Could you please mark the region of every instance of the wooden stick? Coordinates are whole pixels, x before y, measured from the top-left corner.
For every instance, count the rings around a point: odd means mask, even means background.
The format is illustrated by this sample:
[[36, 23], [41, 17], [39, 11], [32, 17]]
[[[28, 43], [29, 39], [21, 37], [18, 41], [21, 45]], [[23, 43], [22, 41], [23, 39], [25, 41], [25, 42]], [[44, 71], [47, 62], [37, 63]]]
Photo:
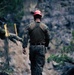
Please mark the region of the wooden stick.
[[16, 23], [14, 23], [14, 27], [16, 35], [18, 35], [17, 30]]
[[4, 25], [5, 32], [5, 36], [8, 37], [9, 36], [7, 28], [7, 24]]

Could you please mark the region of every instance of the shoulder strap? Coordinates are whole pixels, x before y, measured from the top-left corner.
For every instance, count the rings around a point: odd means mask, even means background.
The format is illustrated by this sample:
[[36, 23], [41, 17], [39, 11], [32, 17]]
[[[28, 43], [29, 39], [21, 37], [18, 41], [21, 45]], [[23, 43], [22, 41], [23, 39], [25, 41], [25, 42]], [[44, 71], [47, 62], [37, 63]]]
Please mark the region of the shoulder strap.
[[44, 23], [40, 23], [40, 27], [44, 32], [47, 28], [47, 27]]
[[[41, 22], [39, 26], [44, 32], [47, 28], [48, 28], [45, 24]], [[32, 22], [29, 27], [32, 31], [34, 28], [35, 26], [36, 28], [36, 23], [34, 22]]]
[[35, 22], [32, 22], [29, 27], [29, 29], [33, 29], [36, 25], [35, 26]]

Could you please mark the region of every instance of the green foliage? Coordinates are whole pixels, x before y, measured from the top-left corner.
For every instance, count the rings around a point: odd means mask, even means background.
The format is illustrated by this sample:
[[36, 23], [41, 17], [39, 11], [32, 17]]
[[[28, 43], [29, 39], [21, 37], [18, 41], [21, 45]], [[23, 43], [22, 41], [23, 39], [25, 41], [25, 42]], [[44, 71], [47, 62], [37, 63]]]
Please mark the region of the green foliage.
[[47, 60], [48, 63], [53, 60], [54, 61], [60, 64], [63, 64], [65, 62], [72, 61], [72, 58], [67, 56], [67, 55], [60, 54], [58, 55], [50, 55], [50, 56]]
[[[52, 61], [52, 60], [60, 64], [63, 64], [64, 62], [73, 62], [73, 58], [68, 56], [68, 54], [70, 54], [74, 52], [74, 31], [72, 32], [72, 37], [73, 37], [69, 45], [69, 46], [64, 46], [63, 49], [61, 50], [61, 53], [58, 54], [58, 55], [54, 55], [52, 54], [52, 55], [50, 55], [50, 57], [47, 59], [47, 62], [49, 63], [50, 61]], [[68, 54], [67, 53], [68, 53]]]
[[11, 75], [13, 73], [13, 69], [9, 68], [11, 69], [8, 69], [0, 70], [0, 72], [7, 73], [5, 74]]
[[[0, 0], [0, 18], [5, 18], [6, 21], [5, 21], [7, 24], [8, 28], [10, 31], [10, 32], [14, 32], [14, 27], [14, 23], [16, 23], [18, 29], [19, 29], [20, 23], [22, 18], [24, 14], [24, 10], [23, 1], [25, 0]], [[18, 26], [18, 24], [19, 24], [19, 25]], [[18, 34], [19, 34], [19, 33], [18, 32]], [[13, 31], [12, 31], [12, 30], [13, 30]]]
[[9, 13], [13, 13], [18, 14], [19, 9], [21, 11], [23, 7], [23, 0], [0, 0], [0, 17], [2, 17], [8, 14]]
[[74, 49], [74, 30], [72, 33], [72, 38], [70, 44], [68, 46], [64, 46], [62, 50], [61, 49], [61, 53], [73, 53]]
[[0, 72], [5, 73], [10, 75], [14, 72], [13, 68], [7, 65], [6, 62], [1, 62], [0, 64], [1, 64], [0, 68]]

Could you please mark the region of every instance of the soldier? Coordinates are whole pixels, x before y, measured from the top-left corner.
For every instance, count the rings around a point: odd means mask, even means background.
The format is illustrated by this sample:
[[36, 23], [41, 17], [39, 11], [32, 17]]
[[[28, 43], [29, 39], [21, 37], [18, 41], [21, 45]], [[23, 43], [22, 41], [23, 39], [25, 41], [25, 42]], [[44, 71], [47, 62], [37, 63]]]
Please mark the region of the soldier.
[[47, 26], [43, 23], [41, 21], [42, 16], [41, 11], [37, 10], [35, 11], [33, 17], [34, 15], [34, 22], [33, 22], [26, 28], [23, 42], [23, 53], [26, 54], [26, 46], [27, 48], [28, 39], [30, 39], [30, 46], [29, 50], [30, 50], [29, 54], [29, 58], [31, 62], [31, 75], [42, 75], [43, 67], [45, 63], [45, 50], [47, 46], [48, 48], [49, 40], [49, 30]]

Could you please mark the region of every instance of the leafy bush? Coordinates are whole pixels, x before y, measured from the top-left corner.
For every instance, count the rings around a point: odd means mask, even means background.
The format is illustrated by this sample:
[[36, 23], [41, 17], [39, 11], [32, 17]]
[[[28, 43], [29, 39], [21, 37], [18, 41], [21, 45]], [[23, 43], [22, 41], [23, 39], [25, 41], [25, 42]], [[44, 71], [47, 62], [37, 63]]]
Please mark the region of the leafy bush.
[[67, 55], [60, 54], [58, 55], [50, 55], [50, 56], [47, 60], [48, 63], [53, 60], [54, 61], [60, 64], [64, 64], [64, 62], [72, 61], [72, 58], [67, 56]]
[[23, 0], [0, 0], [0, 16], [3, 16], [9, 13], [18, 13], [19, 9], [20, 11], [23, 6], [22, 2], [23, 4]]
[[64, 62], [73, 62], [73, 58], [68, 56], [68, 54], [69, 54], [73, 53], [74, 49], [74, 32], [73, 30], [72, 35], [73, 37], [71, 41], [69, 46], [64, 46], [60, 53], [57, 55], [52, 55], [54, 54], [50, 55], [50, 56], [47, 60], [48, 63], [53, 60], [54, 61], [61, 64], [64, 64]]

